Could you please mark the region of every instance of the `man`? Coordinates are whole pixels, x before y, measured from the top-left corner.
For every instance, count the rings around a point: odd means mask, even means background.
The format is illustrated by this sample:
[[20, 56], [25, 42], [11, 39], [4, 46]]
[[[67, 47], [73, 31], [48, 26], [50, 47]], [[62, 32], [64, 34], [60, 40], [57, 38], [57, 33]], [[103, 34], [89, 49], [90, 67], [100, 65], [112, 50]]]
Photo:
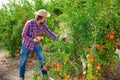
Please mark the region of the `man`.
[[22, 53], [20, 63], [20, 72], [19, 72], [21, 80], [24, 80], [25, 74], [25, 68], [26, 62], [29, 56], [30, 51], [34, 51], [36, 53], [37, 57], [38, 60], [41, 66], [40, 67], [40, 68], [42, 75], [47, 75], [47, 71], [43, 70], [44, 64], [43, 65], [44, 57], [42, 53], [42, 49], [40, 45], [40, 39], [37, 38], [40, 36], [42, 36], [43, 33], [45, 33], [50, 36], [56, 40], [58, 40], [59, 37], [52, 32], [50, 31], [52, 30], [48, 29], [48, 27], [46, 23], [45, 24], [47, 17], [51, 16], [50, 15], [46, 10], [42, 9], [40, 11], [39, 9], [36, 13], [35, 11], [36, 16], [35, 14], [35, 19], [27, 21], [27, 22], [24, 27], [22, 34], [23, 38], [22, 47]]

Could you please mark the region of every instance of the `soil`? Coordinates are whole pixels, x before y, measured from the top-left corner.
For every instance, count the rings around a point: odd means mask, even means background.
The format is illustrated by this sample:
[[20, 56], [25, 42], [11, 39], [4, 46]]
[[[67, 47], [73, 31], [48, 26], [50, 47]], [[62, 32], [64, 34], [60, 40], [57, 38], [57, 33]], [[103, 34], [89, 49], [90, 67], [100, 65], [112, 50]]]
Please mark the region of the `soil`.
[[[19, 80], [19, 65], [20, 57], [22, 56], [19, 55], [14, 58], [9, 58], [8, 56], [8, 52], [2, 48], [0, 48], [0, 80]], [[31, 77], [33, 73], [35, 66], [36, 68], [37, 60], [35, 60], [31, 58], [30, 59], [29, 58], [26, 66], [26, 69], [25, 80], [31, 80]]]

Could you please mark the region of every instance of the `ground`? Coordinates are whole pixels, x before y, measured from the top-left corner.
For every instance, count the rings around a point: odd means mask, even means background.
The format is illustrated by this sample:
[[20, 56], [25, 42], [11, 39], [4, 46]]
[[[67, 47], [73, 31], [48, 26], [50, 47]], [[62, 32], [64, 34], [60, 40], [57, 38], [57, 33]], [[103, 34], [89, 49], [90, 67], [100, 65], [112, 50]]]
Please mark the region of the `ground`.
[[[20, 57], [22, 56], [19, 55], [14, 58], [9, 58], [7, 57], [8, 53], [7, 51], [6, 51], [2, 48], [0, 48], [0, 80], [19, 80], [19, 65]], [[33, 73], [34, 67], [36, 66], [37, 62], [37, 60], [31, 59], [29, 59], [26, 66], [27, 67], [25, 80], [32, 80], [30, 79]]]

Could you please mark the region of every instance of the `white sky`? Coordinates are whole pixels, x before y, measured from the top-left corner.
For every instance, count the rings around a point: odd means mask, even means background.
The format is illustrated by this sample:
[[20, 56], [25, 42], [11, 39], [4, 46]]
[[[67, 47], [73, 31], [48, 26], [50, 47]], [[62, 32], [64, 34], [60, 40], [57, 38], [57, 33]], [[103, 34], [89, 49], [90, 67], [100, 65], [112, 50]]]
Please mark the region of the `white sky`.
[[[4, 4], [9, 2], [9, 0], [0, 0], [0, 8], [2, 8], [2, 3], [4, 3]], [[44, 2], [48, 2], [50, 0], [44, 0]], [[33, 0], [28, 0], [31, 1]], [[17, 1], [18, 0], [16, 0], [16, 1]]]
[[0, 0], [0, 9], [2, 7], [2, 3], [8, 3], [8, 0]]

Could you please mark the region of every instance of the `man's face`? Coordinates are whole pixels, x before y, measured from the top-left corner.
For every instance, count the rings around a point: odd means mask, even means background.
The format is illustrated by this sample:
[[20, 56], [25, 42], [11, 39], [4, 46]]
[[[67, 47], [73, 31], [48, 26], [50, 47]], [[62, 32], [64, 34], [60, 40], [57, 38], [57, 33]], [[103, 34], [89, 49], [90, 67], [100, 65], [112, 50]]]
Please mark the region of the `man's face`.
[[46, 17], [43, 17], [43, 18], [39, 20], [40, 24], [44, 24], [42, 23], [46, 22]]

